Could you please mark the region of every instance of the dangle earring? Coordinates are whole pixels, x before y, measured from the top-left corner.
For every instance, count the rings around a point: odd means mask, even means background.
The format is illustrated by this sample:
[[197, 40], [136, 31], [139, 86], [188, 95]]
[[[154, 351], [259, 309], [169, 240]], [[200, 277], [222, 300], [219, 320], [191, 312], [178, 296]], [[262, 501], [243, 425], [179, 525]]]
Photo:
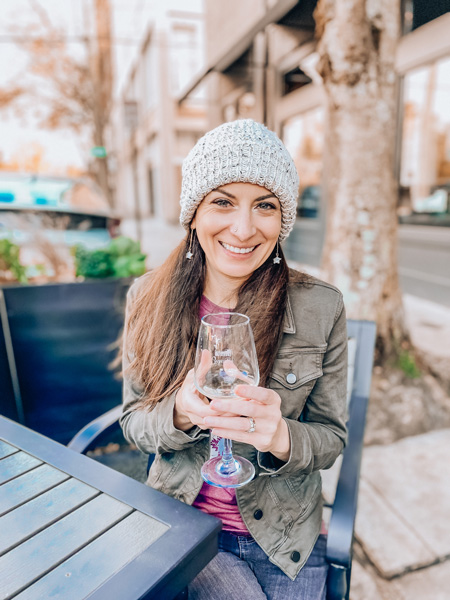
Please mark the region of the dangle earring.
[[279, 243], [277, 239], [276, 251], [276, 255], [273, 259], [273, 264], [274, 264], [278, 265], [281, 261], [281, 259], [278, 252], [279, 248]]
[[186, 254], [186, 258], [189, 260], [191, 260], [193, 256], [192, 249], [192, 244], [193, 230], [191, 227], [190, 233], [189, 248]]

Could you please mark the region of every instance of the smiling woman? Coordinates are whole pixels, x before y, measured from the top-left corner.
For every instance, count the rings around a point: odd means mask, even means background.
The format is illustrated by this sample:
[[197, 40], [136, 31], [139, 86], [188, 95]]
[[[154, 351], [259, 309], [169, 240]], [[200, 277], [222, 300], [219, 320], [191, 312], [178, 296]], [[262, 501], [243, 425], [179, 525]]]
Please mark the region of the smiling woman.
[[[161, 267], [139, 279], [129, 291], [123, 348], [124, 410], [120, 421], [126, 438], [144, 452], [156, 454], [146, 483], [223, 520], [218, 554], [189, 587], [189, 600], [248, 598], [324, 600], [326, 579], [325, 538], [321, 534], [320, 469], [331, 467], [345, 443], [346, 371], [346, 324], [341, 292], [329, 285], [288, 269], [279, 243], [289, 235], [295, 219], [299, 180], [291, 157], [277, 135], [250, 119], [223, 124], [200, 139], [184, 160], [180, 220], [187, 232], [186, 238]], [[231, 329], [237, 312], [249, 318], [254, 336], [260, 376], [259, 385], [235, 384], [233, 399], [205, 398], [194, 385], [194, 358], [199, 331], [200, 319], [211, 313], [222, 320], [220, 327]], [[235, 441], [237, 454], [252, 463], [256, 477], [238, 489], [217, 487], [217, 478], [202, 482], [201, 467], [207, 458], [220, 452], [223, 437]], [[222, 361], [226, 376], [248, 382], [249, 368], [238, 369], [230, 359]], [[223, 359], [229, 349], [221, 335], [210, 333], [215, 355]], [[246, 346], [250, 334], [237, 347]]]
[[[281, 210], [279, 201], [275, 195], [259, 185], [250, 183], [231, 183], [220, 187], [206, 195], [196, 212], [190, 228], [195, 231], [206, 258], [206, 277], [204, 294], [217, 305], [233, 307], [237, 301], [235, 293], [251, 274], [264, 264], [273, 251], [279, 237], [281, 228]], [[230, 298], [231, 289], [234, 293]]]

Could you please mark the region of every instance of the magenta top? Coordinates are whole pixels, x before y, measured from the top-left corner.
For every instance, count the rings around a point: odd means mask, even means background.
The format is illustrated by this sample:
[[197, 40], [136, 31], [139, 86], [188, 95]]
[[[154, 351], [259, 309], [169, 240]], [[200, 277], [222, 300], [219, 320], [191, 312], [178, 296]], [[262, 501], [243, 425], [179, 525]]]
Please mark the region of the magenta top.
[[[230, 531], [242, 535], [250, 535], [241, 517], [237, 504], [235, 488], [220, 488], [210, 485], [205, 482], [193, 504], [197, 508], [222, 520], [223, 524], [223, 530]], [[213, 303], [206, 297], [202, 296], [199, 313], [200, 318], [211, 313], [230, 312], [229, 309], [218, 306]], [[217, 456], [219, 452], [219, 446], [221, 439], [219, 436], [211, 436], [211, 457]], [[228, 321], [228, 317], [224, 317], [224, 325]]]

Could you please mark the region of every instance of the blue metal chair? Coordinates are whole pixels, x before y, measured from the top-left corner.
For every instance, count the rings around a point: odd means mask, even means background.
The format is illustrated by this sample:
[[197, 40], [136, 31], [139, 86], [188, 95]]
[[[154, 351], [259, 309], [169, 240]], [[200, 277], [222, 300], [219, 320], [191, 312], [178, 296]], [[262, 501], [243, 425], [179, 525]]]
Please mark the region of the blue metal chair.
[[65, 445], [85, 424], [119, 403], [122, 395], [122, 383], [112, 375], [109, 365], [117, 353], [114, 346], [122, 327], [126, 293], [131, 279], [109, 279], [81, 282], [26, 286], [17, 285], [0, 288], [0, 413], [18, 421], [22, 424]]
[[[329, 565], [327, 588], [327, 600], [349, 600], [352, 559], [352, 547], [357, 504], [359, 479], [365, 424], [372, 373], [376, 328], [374, 322], [348, 320], [349, 354], [348, 400], [349, 404], [348, 434], [348, 442], [343, 454], [339, 477], [332, 509], [329, 527], [326, 558]], [[68, 446], [77, 452], [84, 453], [99, 445], [100, 441], [110, 434], [117, 431], [119, 417], [122, 411], [122, 406], [117, 406], [87, 425], [72, 439]]]
[[332, 509], [328, 533], [326, 558], [329, 565], [327, 588], [327, 600], [349, 600], [352, 559], [352, 548], [358, 496], [359, 480], [365, 425], [371, 382], [376, 334], [376, 328], [374, 322], [347, 320], [349, 343], [349, 400], [348, 441], [342, 457], [342, 461]]

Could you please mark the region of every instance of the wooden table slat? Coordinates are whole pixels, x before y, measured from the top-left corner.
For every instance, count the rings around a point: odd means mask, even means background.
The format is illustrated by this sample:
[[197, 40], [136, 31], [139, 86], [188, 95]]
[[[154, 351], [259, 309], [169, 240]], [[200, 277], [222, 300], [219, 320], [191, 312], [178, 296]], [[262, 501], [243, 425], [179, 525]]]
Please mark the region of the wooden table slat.
[[[14, 598], [14, 600], [40, 600], [45, 597], [53, 597], [57, 590], [58, 597], [68, 600], [81, 600], [85, 598], [128, 563], [139, 555], [170, 528], [166, 525], [157, 520], [138, 512], [134, 512], [79, 552], [73, 556]], [[95, 562], [91, 559], [95, 556]]]
[[47, 464], [44, 464], [0, 486], [0, 516], [44, 492], [65, 480], [69, 479], [69, 475]]
[[0, 558], [0, 572], [2, 576], [0, 580], [0, 596], [1, 600], [7, 600], [16, 594], [100, 535], [133, 511], [131, 507], [105, 494], [101, 494], [89, 502], [15, 548]]
[[12, 446], [1, 440], [0, 441], [0, 459], [4, 458], [14, 453], [18, 452], [18, 450], [16, 447]]
[[24, 452], [20, 451], [5, 458], [0, 461], [0, 484], [1, 484], [17, 476], [30, 470], [43, 462]]
[[99, 494], [99, 491], [75, 479], [71, 478], [12, 511], [0, 518], [0, 529], [2, 533], [0, 539], [0, 556], [20, 543], [69, 513], [73, 510]]
[[[18, 451], [0, 459], [0, 538], [24, 535], [24, 539], [13, 538], [14, 545], [0, 556], [0, 600], [16, 599], [18, 595], [36, 600], [44, 598], [82, 598], [136, 600], [146, 597], [171, 598], [180, 592], [217, 552], [217, 535], [220, 529], [220, 521], [81, 455], [15, 422], [0, 416], [0, 440]], [[92, 488], [98, 495], [60, 516], [53, 502], [59, 491], [69, 487], [72, 479]], [[37, 530], [26, 529], [28, 520], [32, 520]], [[51, 505], [46, 504], [46, 498], [53, 498]], [[64, 495], [70, 506], [70, 493]]]

